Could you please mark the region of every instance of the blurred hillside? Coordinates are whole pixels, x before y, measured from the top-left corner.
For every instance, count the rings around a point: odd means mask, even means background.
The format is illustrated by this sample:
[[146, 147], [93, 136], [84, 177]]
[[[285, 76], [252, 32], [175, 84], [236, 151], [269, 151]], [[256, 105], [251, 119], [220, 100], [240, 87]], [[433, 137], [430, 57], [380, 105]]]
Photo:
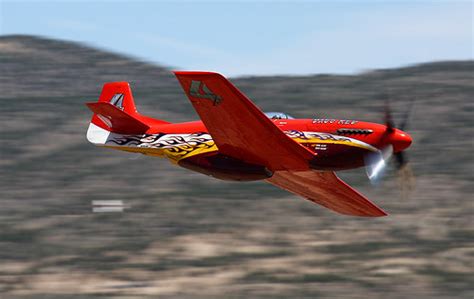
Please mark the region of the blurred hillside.
[[[264, 111], [284, 111], [296, 117], [358, 119], [381, 122], [383, 115], [383, 95], [389, 95], [397, 119], [404, 113], [411, 98], [417, 98], [409, 130], [415, 142], [408, 152], [418, 183], [409, 200], [400, 199], [397, 178], [391, 174], [379, 188], [370, 187], [362, 169], [340, 175], [392, 215], [381, 219], [362, 219], [338, 215], [262, 182], [242, 183], [222, 182], [178, 168], [163, 160], [96, 148], [85, 141], [85, 134], [91, 114], [83, 103], [98, 99], [102, 83], [109, 81], [130, 81], [139, 110], [144, 114], [173, 122], [197, 119], [196, 114], [169, 69], [75, 43], [30, 36], [0, 36], [1, 165], [0, 256], [0, 294], [8, 298], [32, 298], [39, 295], [50, 297], [81, 294], [83, 298], [118, 295], [171, 298], [312, 298], [317, 297], [472, 298], [474, 281], [473, 135], [474, 61], [437, 62], [396, 69], [371, 71], [351, 76], [332, 75], [256, 77], [230, 79]], [[90, 202], [98, 199], [120, 199], [131, 207], [122, 214], [92, 214]]]

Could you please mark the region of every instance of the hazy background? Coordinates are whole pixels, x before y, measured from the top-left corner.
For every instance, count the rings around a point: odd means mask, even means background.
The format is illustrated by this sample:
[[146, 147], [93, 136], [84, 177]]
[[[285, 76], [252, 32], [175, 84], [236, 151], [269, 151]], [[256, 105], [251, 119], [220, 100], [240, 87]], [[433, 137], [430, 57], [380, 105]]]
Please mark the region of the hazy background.
[[[330, 298], [472, 298], [474, 294], [473, 118], [474, 74], [471, 2], [365, 2], [231, 3], [71, 2], [1, 2], [0, 7], [0, 189], [0, 298], [10, 298]], [[362, 169], [339, 173], [343, 178], [391, 214], [381, 219], [363, 219], [338, 215], [263, 182], [241, 183], [223, 182], [176, 167], [164, 160], [96, 148], [84, 139], [91, 114], [83, 103], [97, 100], [103, 82], [122, 80], [131, 82], [138, 108], [144, 114], [174, 122], [198, 119], [169, 68], [217, 70], [229, 76], [263, 111], [283, 111], [298, 117], [359, 119], [383, 122], [383, 94], [389, 94], [397, 121], [413, 97], [417, 99], [408, 130], [415, 142], [407, 152], [416, 177], [416, 188], [406, 200], [400, 197], [398, 180], [392, 171], [378, 188], [369, 185]], [[122, 214], [92, 214], [91, 200], [123, 200], [129, 208]]]

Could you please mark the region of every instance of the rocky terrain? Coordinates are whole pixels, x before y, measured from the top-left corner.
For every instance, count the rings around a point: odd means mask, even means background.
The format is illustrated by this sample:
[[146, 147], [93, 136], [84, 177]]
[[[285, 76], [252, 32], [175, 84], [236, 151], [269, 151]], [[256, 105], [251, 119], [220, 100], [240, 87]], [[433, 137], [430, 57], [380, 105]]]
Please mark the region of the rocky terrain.
[[[342, 177], [391, 214], [387, 218], [363, 219], [338, 215], [263, 182], [241, 183], [222, 182], [175, 167], [164, 160], [96, 148], [85, 141], [85, 134], [91, 114], [83, 103], [96, 100], [105, 81], [130, 80], [138, 108], [144, 114], [173, 122], [197, 119], [196, 114], [169, 69], [75, 43], [31, 36], [0, 36], [0, 43], [0, 166], [0, 298], [97, 298], [101, 297], [134, 298], [397, 298], [472, 298], [474, 294], [474, 186], [473, 135], [474, 61], [435, 62], [395, 69], [372, 71], [355, 75], [328, 75], [230, 78], [234, 83], [265, 111], [284, 111], [296, 117], [359, 119], [382, 123], [384, 95], [390, 98], [396, 120], [404, 113], [411, 98], [417, 99], [408, 129], [415, 142], [408, 152], [416, 180], [416, 187], [407, 198], [401, 198], [398, 180], [393, 171], [378, 188], [368, 184], [363, 169], [339, 173]], [[128, 205], [124, 213], [97, 214], [91, 212], [91, 200], [122, 200]]]

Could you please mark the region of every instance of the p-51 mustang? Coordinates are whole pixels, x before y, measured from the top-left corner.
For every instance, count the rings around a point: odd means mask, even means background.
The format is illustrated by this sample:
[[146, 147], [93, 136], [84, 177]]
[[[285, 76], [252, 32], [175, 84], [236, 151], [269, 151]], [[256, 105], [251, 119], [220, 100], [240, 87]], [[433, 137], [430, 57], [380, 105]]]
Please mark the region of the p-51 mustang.
[[369, 177], [374, 180], [385, 167], [388, 157], [393, 153], [401, 167], [405, 162], [402, 152], [413, 142], [408, 134], [394, 126], [388, 113], [386, 125], [350, 120], [328, 119], [295, 119], [284, 113], [264, 113], [222, 75], [210, 72], [176, 71], [175, 75], [202, 121], [173, 123], [148, 117], [137, 112], [129, 84], [125, 82], [105, 83], [98, 102], [86, 104], [94, 113], [87, 132], [87, 140], [98, 146], [159, 157], [165, 157], [182, 167], [221, 179], [240, 181], [263, 180], [296, 194], [341, 214], [371, 217], [383, 216], [387, 214], [336, 176], [335, 171], [365, 166]]

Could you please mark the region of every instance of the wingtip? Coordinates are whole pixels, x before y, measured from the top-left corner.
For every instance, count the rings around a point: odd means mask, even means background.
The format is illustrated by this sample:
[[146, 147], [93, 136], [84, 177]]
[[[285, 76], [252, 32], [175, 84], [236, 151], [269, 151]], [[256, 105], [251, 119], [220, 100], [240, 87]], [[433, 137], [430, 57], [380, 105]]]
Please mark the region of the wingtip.
[[375, 205], [373, 205], [373, 208], [369, 210], [363, 212], [366, 212], [366, 214], [361, 216], [372, 217], [385, 217], [389, 215], [388, 213], [383, 210], [379, 207]]
[[384, 211], [380, 209], [379, 209], [378, 213], [374, 213], [371, 217], [385, 217], [389, 215], [389, 214]]
[[376, 205], [370, 202], [371, 204], [370, 208], [362, 209], [354, 213], [355, 212], [347, 213], [350, 215], [364, 217], [385, 217], [389, 215], [389, 214], [382, 209]]
[[219, 73], [211, 71], [190, 71], [176, 70], [171, 71], [177, 76], [194, 76], [213, 75], [223, 76], [223, 75]]

